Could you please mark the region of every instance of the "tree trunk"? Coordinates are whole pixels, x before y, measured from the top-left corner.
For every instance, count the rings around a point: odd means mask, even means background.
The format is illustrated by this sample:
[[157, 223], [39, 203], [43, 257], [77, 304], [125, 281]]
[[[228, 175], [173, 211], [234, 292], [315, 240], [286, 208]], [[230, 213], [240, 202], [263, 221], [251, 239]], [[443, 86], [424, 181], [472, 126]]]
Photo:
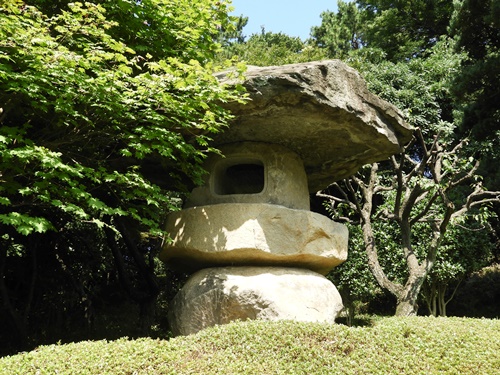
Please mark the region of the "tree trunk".
[[445, 317], [447, 316], [447, 312], [446, 307], [447, 307], [447, 303], [445, 299], [445, 294], [443, 293], [439, 293], [439, 314], [441, 317]]
[[397, 299], [396, 316], [413, 316], [417, 315], [418, 311], [418, 305], [417, 303], [419, 294], [426, 277], [427, 273], [424, 268], [418, 267], [420, 268], [414, 269], [410, 268], [410, 275], [408, 279], [404, 288], [404, 292], [399, 295], [400, 296], [396, 295]]
[[418, 311], [417, 300], [420, 288], [417, 288], [415, 284], [402, 296], [397, 297], [397, 303], [395, 315], [398, 316], [416, 316]]
[[[448, 157], [457, 158], [465, 140], [460, 142], [450, 150], [446, 150], [436, 134], [428, 146], [421, 131], [417, 129], [414, 139], [398, 157], [391, 157], [393, 178], [389, 179], [378, 175], [378, 163], [373, 163], [369, 172], [365, 171], [345, 180], [343, 186], [336, 184], [340, 197], [332, 197], [332, 203], [345, 205], [359, 216], [369, 268], [381, 288], [388, 291], [397, 298], [396, 315], [403, 316], [416, 315], [418, 310], [417, 298], [423, 283], [436, 261], [437, 253], [449, 224], [454, 217], [460, 217], [476, 206], [487, 203], [499, 201], [500, 192], [483, 190], [480, 182], [473, 185], [473, 191], [464, 197], [464, 204], [457, 209], [452, 199], [454, 188], [465, 186], [464, 182], [474, 177], [479, 166], [478, 162], [471, 168], [460, 169], [455, 164], [455, 174], [449, 172], [447, 168], [443, 168], [444, 162]], [[408, 272], [408, 277], [404, 286], [396, 279], [389, 279], [379, 261], [372, 219], [398, 224], [400, 238], [393, 237], [400, 247]], [[414, 248], [415, 224], [425, 225], [431, 230], [427, 252], [424, 259]], [[440, 294], [438, 290], [432, 292], [427, 301], [428, 306], [434, 314], [446, 314], [445, 290]], [[415, 158], [415, 145], [418, 149], [419, 157]], [[383, 195], [389, 191], [395, 191], [395, 195]], [[383, 199], [387, 203], [386, 207], [380, 203]]]
[[447, 316], [447, 306], [449, 302], [453, 299], [461, 283], [461, 279], [456, 285], [451, 295], [447, 300], [446, 297], [446, 293], [448, 289], [448, 283], [443, 283], [443, 284], [439, 289], [439, 304], [440, 316], [445, 317]]
[[437, 316], [438, 307], [437, 306], [437, 290], [435, 286], [435, 283], [429, 280], [428, 280], [424, 284], [422, 288], [422, 293], [424, 297], [428, 311], [429, 315], [433, 316]]
[[395, 316], [416, 316], [417, 314], [417, 309], [416, 302], [411, 300], [403, 300], [399, 302], [398, 303], [396, 309]]

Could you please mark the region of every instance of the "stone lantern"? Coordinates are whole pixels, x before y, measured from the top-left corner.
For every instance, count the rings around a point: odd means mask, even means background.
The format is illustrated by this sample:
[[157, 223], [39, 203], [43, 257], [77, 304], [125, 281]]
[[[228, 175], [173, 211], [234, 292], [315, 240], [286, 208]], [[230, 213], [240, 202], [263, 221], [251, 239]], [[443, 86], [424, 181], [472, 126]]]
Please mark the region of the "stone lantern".
[[[213, 325], [249, 319], [317, 321], [333, 323], [343, 306], [338, 290], [324, 275], [347, 259], [348, 233], [346, 227], [310, 210], [309, 195], [325, 188], [333, 182], [352, 175], [364, 164], [382, 160], [397, 152], [411, 138], [411, 130], [395, 107], [370, 93], [358, 73], [338, 60], [262, 68], [252, 67], [247, 71], [244, 84], [252, 100], [247, 104], [227, 104], [236, 117], [229, 128], [214, 139], [214, 145], [221, 150], [222, 155], [212, 155], [206, 162], [207, 177], [204, 185], [194, 189], [183, 210], [170, 214], [165, 227], [173, 240], [162, 249], [160, 257], [169, 266], [193, 273], [172, 302], [169, 317], [173, 333], [185, 335]], [[230, 85], [234, 83], [221, 76], [220, 80]]]

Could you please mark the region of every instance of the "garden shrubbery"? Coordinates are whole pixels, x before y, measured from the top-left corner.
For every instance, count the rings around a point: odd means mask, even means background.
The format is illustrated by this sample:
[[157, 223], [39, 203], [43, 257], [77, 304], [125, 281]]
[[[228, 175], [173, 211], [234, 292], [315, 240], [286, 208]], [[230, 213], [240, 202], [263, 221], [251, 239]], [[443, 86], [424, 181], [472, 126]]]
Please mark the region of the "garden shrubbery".
[[124, 338], [114, 341], [86, 341], [72, 344], [43, 346], [33, 351], [0, 359], [0, 374], [203, 374], [442, 374], [497, 374], [500, 367], [500, 320], [482, 319], [414, 317], [410, 318], [373, 318], [371, 324], [361, 327], [348, 327], [344, 325], [330, 325], [313, 323], [249, 321], [232, 323], [207, 329], [194, 335], [166, 340], [145, 339], [131, 340]]

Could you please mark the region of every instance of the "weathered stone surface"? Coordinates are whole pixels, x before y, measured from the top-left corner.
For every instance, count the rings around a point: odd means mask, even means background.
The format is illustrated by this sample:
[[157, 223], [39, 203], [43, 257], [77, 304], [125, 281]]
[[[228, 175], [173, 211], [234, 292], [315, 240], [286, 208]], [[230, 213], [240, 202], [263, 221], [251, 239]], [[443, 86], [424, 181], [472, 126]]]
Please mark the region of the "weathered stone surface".
[[[363, 165], [385, 159], [398, 152], [402, 146], [410, 140], [412, 131], [397, 108], [368, 91], [365, 82], [357, 72], [340, 61], [325, 61], [269, 67], [249, 67], [244, 84], [248, 91], [252, 101], [244, 105], [237, 103], [223, 104], [236, 115], [229, 129], [216, 136], [214, 144], [218, 146], [223, 144], [244, 141], [254, 141], [280, 144], [294, 151], [302, 158], [308, 178], [309, 191], [313, 192], [323, 189], [333, 182], [352, 175]], [[231, 85], [231, 80], [226, 80], [224, 74], [219, 74], [221, 81]]]
[[[266, 203], [280, 205], [290, 208], [309, 210], [310, 206], [308, 185], [303, 163], [297, 154], [280, 145], [255, 142], [241, 142], [228, 145], [224, 145], [220, 148], [223, 155], [211, 155], [207, 160], [204, 167], [208, 172], [204, 185], [195, 189], [184, 206], [188, 207], [226, 203]], [[242, 168], [239, 172], [237, 168], [253, 165], [261, 167], [260, 176], [256, 170]], [[231, 168], [236, 169], [231, 177], [227, 176]]]
[[193, 275], [173, 300], [168, 316], [172, 331], [176, 335], [188, 335], [211, 326], [228, 323], [235, 320], [261, 319], [266, 320], [290, 320], [333, 323], [343, 306], [340, 295], [334, 285], [326, 278], [314, 272], [307, 270], [273, 267], [228, 267], [226, 268], [211, 268], [200, 271]]
[[337, 223], [322, 215], [308, 211], [291, 209], [282, 206], [267, 204], [245, 204], [231, 203], [188, 208], [169, 215], [165, 229], [174, 240], [164, 246], [159, 258], [172, 267], [189, 271], [208, 267], [233, 265], [248, 266], [277, 266], [306, 268], [325, 275], [333, 268], [347, 259], [348, 230], [343, 224]]

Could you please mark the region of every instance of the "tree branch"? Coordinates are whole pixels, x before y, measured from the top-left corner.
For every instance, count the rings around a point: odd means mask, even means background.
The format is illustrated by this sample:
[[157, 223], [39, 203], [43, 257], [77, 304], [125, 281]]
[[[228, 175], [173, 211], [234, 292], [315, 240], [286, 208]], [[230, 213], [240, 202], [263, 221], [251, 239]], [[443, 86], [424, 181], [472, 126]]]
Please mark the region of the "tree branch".
[[[425, 217], [425, 215], [429, 212], [437, 198], [439, 197], [439, 194], [436, 192], [428, 201], [424, 208], [415, 216], [410, 220], [410, 225], [414, 226], [413, 225], [420, 220]], [[421, 199], [422, 199], [427, 195], [428, 191], [421, 195]]]
[[455, 211], [452, 216], [453, 218], [458, 217], [469, 211], [472, 207], [488, 203], [500, 203], [500, 191], [486, 191], [482, 190], [482, 186], [479, 182], [475, 187], [473, 192], [467, 196], [466, 201], [461, 208]]
[[394, 214], [395, 216], [400, 217], [401, 207], [402, 196], [404, 183], [403, 176], [403, 172], [401, 168], [402, 163], [397, 162], [395, 157], [393, 156], [392, 155], [391, 160], [396, 173], [396, 184], [397, 184], [395, 201]]

